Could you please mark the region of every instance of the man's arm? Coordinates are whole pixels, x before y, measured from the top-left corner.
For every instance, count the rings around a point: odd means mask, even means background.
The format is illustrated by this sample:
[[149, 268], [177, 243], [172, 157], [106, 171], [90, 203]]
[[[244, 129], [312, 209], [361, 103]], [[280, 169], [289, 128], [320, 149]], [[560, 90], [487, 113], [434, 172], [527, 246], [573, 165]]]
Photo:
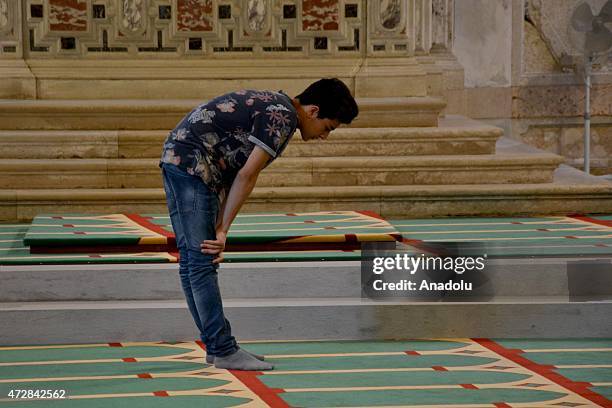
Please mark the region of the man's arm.
[[252, 191], [256, 183], [258, 175], [270, 159], [270, 155], [258, 146], [255, 146], [243, 168], [239, 171], [222, 206], [222, 215], [216, 229], [216, 240], [205, 240], [201, 245], [202, 252], [208, 254], [219, 255], [214, 259], [213, 263], [220, 263], [223, 259], [222, 253], [225, 246], [227, 233], [233, 221], [244, 203]]
[[215, 229], [216, 230], [218, 229], [221, 224], [223, 219], [223, 215], [225, 207], [227, 200], [227, 196], [229, 192], [225, 191], [223, 195], [223, 199], [221, 201], [220, 199], [219, 207], [216, 224]]

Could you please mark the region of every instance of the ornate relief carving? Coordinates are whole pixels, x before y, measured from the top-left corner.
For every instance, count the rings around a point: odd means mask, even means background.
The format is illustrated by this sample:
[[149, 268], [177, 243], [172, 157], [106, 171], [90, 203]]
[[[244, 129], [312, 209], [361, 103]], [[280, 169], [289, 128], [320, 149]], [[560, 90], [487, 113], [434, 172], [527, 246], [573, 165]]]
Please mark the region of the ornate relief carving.
[[415, 3], [427, 2], [429, 0], [383, 0], [381, 1], [368, 1], [368, 15], [367, 19], [368, 39], [368, 52], [375, 55], [410, 55], [414, 53], [415, 43], [414, 33], [415, 25]]
[[7, 0], [0, 0], [0, 32], [5, 31], [8, 26], [9, 23], [8, 6]]
[[213, 0], [177, 0], [177, 25], [178, 31], [208, 32], [213, 30], [213, 25], [212, 21], [213, 17]]
[[338, 30], [339, 12], [339, 0], [302, 0], [302, 31]]
[[249, 28], [253, 31], [262, 31], [265, 27], [266, 18], [267, 12], [266, 5], [264, 0], [249, 0], [247, 9], [248, 19], [248, 24]]
[[400, 0], [382, 0], [380, 8], [380, 20], [383, 27], [387, 29], [395, 29], [399, 25], [401, 16], [401, 11]]
[[139, 30], [142, 26], [144, 18], [144, 0], [123, 0], [122, 15], [123, 13], [122, 23], [122, 27], [130, 31], [135, 32]]
[[432, 48], [439, 49], [444, 49], [448, 51], [452, 50], [453, 38], [453, 24], [454, 4], [454, 0], [432, 0], [432, 33], [431, 38], [432, 44]]
[[84, 0], [49, 0], [49, 27], [50, 31], [87, 31], [87, 2]]
[[0, 0], [0, 59], [11, 59], [22, 58], [23, 52], [20, 7], [18, 7], [18, 2], [11, 0]]
[[429, 53], [432, 46], [432, 7], [433, 9], [432, 0], [423, 0], [415, 3], [414, 31], [414, 40], [415, 52], [421, 55]]

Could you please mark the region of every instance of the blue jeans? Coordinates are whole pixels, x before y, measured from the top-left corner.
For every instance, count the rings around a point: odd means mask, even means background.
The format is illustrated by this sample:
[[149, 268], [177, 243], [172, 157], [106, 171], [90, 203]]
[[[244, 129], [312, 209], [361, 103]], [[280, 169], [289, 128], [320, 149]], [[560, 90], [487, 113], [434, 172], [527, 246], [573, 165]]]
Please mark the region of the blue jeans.
[[217, 265], [212, 263], [215, 256], [201, 253], [200, 243], [204, 240], [213, 240], [216, 236], [216, 221], [219, 208], [218, 196], [199, 177], [191, 175], [171, 164], [163, 164], [162, 171], [168, 209], [180, 256], [179, 267], [180, 280], [190, 312], [199, 330], [202, 341], [206, 346], [207, 353], [217, 356], [224, 356], [234, 353], [238, 348], [235, 338], [232, 336], [230, 323], [224, 316], [222, 301], [218, 283]]

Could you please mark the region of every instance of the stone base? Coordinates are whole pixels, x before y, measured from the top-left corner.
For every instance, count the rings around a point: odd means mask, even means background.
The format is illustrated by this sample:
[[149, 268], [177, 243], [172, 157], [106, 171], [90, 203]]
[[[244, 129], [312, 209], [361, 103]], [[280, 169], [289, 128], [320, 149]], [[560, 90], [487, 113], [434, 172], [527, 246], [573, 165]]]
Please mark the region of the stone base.
[[18, 60], [0, 59], [0, 99], [36, 99], [36, 78], [23, 60]]
[[[9, 130], [73, 130], [77, 129], [88, 130], [111, 130], [128, 129], [133, 130], [156, 129], [171, 129], [194, 107], [200, 104], [203, 100], [186, 100], [153, 99], [149, 100], [127, 99], [80, 100], [8, 100], [0, 101], [0, 129]], [[392, 127], [437, 126], [439, 114], [446, 104], [440, 99], [427, 97], [391, 97], [387, 98], [356, 98], [360, 109], [359, 115], [350, 126], [356, 127]]]
[[427, 74], [427, 91], [430, 96], [443, 98], [448, 103], [443, 113], [457, 114], [466, 115], [464, 101], [456, 97], [459, 92], [463, 92], [464, 88], [464, 69], [458, 62], [455, 56], [443, 49], [438, 52], [434, 51], [429, 55], [425, 56], [418, 56], [417, 60], [423, 69]]
[[83, 60], [39, 59], [26, 61], [31, 69], [31, 74], [38, 82], [37, 99], [156, 99], [162, 97], [172, 99], [207, 99], [230, 91], [244, 88], [282, 90], [291, 95], [298, 94], [314, 81], [326, 77], [337, 77], [345, 82], [357, 97], [427, 96], [427, 75], [414, 58], [313, 58], [303, 59], [276, 59], [272, 70], [269, 60], [246, 59], [218, 60], [191, 60], [187, 59], [171, 60]]
[[[564, 156], [567, 164], [580, 169], [584, 169], [584, 125], [582, 119], [578, 118], [555, 119], [557, 120], [535, 119], [512, 120], [512, 137], [520, 141], [542, 150]], [[595, 117], [592, 119], [590, 144], [591, 162], [590, 161], [591, 174], [599, 175], [612, 174], [612, 118], [606, 117]]]
[[355, 95], [366, 97], [415, 96], [423, 96], [432, 95], [428, 92], [427, 83], [428, 74], [424, 71], [415, 58], [386, 58], [377, 59], [373, 58], [369, 59], [366, 58], [356, 72], [355, 77]]

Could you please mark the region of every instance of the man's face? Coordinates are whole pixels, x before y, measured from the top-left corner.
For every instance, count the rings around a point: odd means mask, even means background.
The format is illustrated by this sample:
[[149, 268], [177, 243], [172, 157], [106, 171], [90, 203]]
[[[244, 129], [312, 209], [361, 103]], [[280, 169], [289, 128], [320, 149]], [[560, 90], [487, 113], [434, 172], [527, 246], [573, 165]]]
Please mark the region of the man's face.
[[302, 138], [305, 141], [316, 139], [326, 140], [330, 132], [340, 125], [340, 123], [337, 119], [333, 119], [326, 118], [322, 119], [318, 118], [318, 109], [316, 106], [315, 109], [307, 109], [307, 116], [303, 122], [300, 130]]

